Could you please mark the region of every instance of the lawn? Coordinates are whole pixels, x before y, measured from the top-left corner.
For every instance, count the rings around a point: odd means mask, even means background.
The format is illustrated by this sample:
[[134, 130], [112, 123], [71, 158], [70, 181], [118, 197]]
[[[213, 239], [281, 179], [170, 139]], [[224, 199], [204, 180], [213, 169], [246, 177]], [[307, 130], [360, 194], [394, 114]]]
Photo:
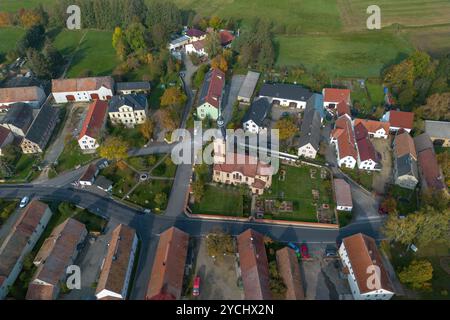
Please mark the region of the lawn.
[[113, 191], [112, 191], [114, 195], [121, 198], [126, 195], [137, 182], [137, 178], [135, 172], [133, 171], [127, 166], [121, 163], [122, 164], [114, 164], [102, 170], [100, 173], [102, 175], [113, 182]]
[[371, 191], [373, 187], [373, 177], [374, 173], [356, 169], [341, 168], [342, 171], [349, 176], [356, 182], [361, 185], [366, 189], [369, 191]]
[[241, 192], [232, 186], [220, 186], [206, 185], [204, 196], [200, 202], [193, 205], [192, 208], [193, 213], [198, 214], [209, 214], [243, 217], [243, 196]]
[[[119, 63], [119, 60], [112, 46], [112, 32], [108, 31], [89, 30], [75, 54], [71, 65], [68, 72], [68, 77], [73, 78], [77, 77], [81, 74], [91, 74], [94, 76], [103, 76], [110, 75], [114, 69]], [[77, 37], [71, 34], [76, 31], [64, 31], [58, 40], [60, 46], [67, 46], [67, 48], [73, 47]], [[70, 49], [64, 50], [68, 54]], [[85, 31], [81, 30], [80, 33]]]
[[34, 8], [41, 4], [45, 7], [48, 7], [55, 3], [55, 0], [5, 0], [1, 0], [0, 7], [0, 11], [12, 12], [16, 12], [20, 9], [22, 8], [29, 9]]
[[83, 154], [76, 140], [70, 140], [65, 146], [62, 152], [57, 161], [57, 166], [56, 164], [55, 170], [59, 173], [68, 170], [72, 169], [80, 165], [84, 165], [88, 163], [97, 157], [97, 154]]
[[64, 29], [62, 30], [52, 30], [51, 32], [57, 34], [54, 38], [54, 46], [65, 56], [71, 55], [77, 47], [84, 34], [89, 31], [84, 30], [78, 31], [80, 30], [72, 30]]
[[164, 159], [151, 173], [151, 175], [155, 176], [164, 177], [174, 177], [175, 175], [176, 169], [177, 167], [172, 160], [170, 155]]
[[[9, 51], [15, 48], [17, 41], [22, 37], [25, 32], [24, 29], [16, 27], [6, 27], [4, 28], [0, 28], [0, 54], [5, 54]], [[1, 5], [0, 7], [0, 12], [1, 10]]]
[[129, 144], [129, 147], [133, 147], [138, 148], [143, 147], [147, 142], [147, 141], [140, 131], [139, 124], [133, 128], [126, 128], [121, 125], [112, 125], [110, 121], [108, 120], [107, 128], [108, 136], [112, 136], [117, 137], [125, 141]]
[[[278, 173], [272, 177], [272, 185], [270, 189], [264, 193], [262, 199], [277, 199], [281, 201], [292, 201], [294, 209], [292, 213], [278, 213], [273, 215], [273, 219], [290, 220], [313, 222], [317, 222], [316, 205], [312, 194], [312, 190], [318, 190], [319, 194], [318, 204], [329, 204], [332, 209], [334, 207], [331, 188], [331, 182], [328, 180], [322, 180], [320, 176], [320, 169], [309, 166], [297, 167], [282, 165]], [[312, 179], [310, 169], [317, 170]], [[282, 180], [283, 171], [285, 172], [284, 181]]]
[[308, 34], [297, 36], [279, 36], [275, 38], [277, 55], [276, 64], [280, 66], [298, 65], [302, 64], [307, 68], [311, 70], [324, 69], [332, 76], [343, 77], [379, 77], [382, 69], [388, 65], [399, 61], [412, 51], [412, 46], [404, 39], [395, 35], [388, 31], [377, 31], [375, 32], [347, 33], [348, 34]]
[[[127, 200], [146, 208], [164, 210], [166, 207], [172, 185], [172, 181], [166, 180], [151, 180], [142, 183], [136, 188]], [[159, 193], [164, 193], [167, 197], [165, 202], [158, 209], [158, 205], [155, 202], [155, 196]]]

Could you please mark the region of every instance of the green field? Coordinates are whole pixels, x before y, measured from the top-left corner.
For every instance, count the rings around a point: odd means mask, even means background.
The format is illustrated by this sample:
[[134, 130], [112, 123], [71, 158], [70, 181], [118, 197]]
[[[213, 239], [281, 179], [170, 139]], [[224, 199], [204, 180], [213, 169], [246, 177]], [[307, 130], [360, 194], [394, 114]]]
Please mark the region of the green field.
[[397, 62], [413, 50], [410, 44], [402, 38], [393, 35], [391, 32], [373, 32], [329, 35], [280, 36], [276, 37], [276, 46], [278, 54], [277, 65], [303, 65], [309, 69], [322, 69], [335, 76], [354, 77], [362, 76], [373, 77], [379, 76], [380, 72], [386, 65]]
[[0, 11], [15, 12], [22, 8], [28, 9], [33, 8], [34, 8], [40, 4], [41, 4], [45, 7], [51, 6], [51, 5], [55, 3], [55, 0], [1, 0], [0, 3]]
[[16, 42], [21, 38], [25, 31], [21, 28], [15, 27], [9, 27], [5, 28], [0, 28], [0, 54], [5, 54], [10, 50], [14, 48], [15, 48]]
[[195, 203], [192, 207], [193, 213], [198, 214], [210, 214], [243, 217], [243, 195], [237, 190], [229, 186], [219, 186], [205, 185], [205, 192], [201, 202], [199, 203]]

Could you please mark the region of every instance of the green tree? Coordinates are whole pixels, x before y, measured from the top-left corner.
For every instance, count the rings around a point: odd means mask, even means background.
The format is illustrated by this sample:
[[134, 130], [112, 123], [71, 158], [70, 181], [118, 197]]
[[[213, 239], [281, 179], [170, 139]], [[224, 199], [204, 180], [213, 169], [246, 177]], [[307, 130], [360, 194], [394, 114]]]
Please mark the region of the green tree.
[[195, 200], [195, 202], [199, 203], [202, 199], [204, 196], [205, 190], [204, 183], [200, 180], [196, 180], [192, 185], [192, 190]]
[[210, 58], [214, 58], [215, 57], [222, 52], [222, 47], [219, 34], [219, 33], [215, 31], [210, 33], [206, 36], [205, 43], [205, 50], [208, 54], [209, 59]]
[[409, 285], [415, 289], [422, 289], [427, 287], [427, 283], [432, 279], [433, 273], [433, 269], [432, 265], [429, 261], [425, 260], [413, 260], [410, 265], [404, 268], [399, 274], [399, 278], [401, 282]]
[[122, 139], [118, 137], [108, 137], [101, 145], [99, 148], [99, 152], [100, 156], [109, 160], [117, 160], [115, 161], [126, 159], [128, 156], [127, 152], [128, 148], [128, 143]]
[[144, 25], [138, 22], [133, 22], [135, 23], [130, 24], [126, 30], [125, 29], [124, 35], [127, 43], [132, 51], [135, 51], [144, 50], [148, 48], [148, 35]]
[[166, 89], [163, 94], [160, 102], [161, 106], [166, 106], [164, 107], [171, 106], [179, 106], [183, 105], [186, 101], [187, 97], [179, 88], [175, 87], [171, 87], [167, 89]]
[[283, 118], [282, 118], [276, 122], [275, 129], [279, 129], [279, 139], [284, 141], [292, 138], [299, 130], [293, 118], [289, 117], [285, 117]]
[[164, 193], [157, 193], [155, 196], [154, 201], [158, 208], [162, 208], [166, 204], [167, 200], [167, 195]]
[[217, 259], [220, 260], [226, 255], [234, 255], [235, 249], [233, 238], [231, 235], [226, 233], [221, 230], [214, 230], [206, 236], [206, 243], [207, 247], [208, 255]]
[[283, 280], [278, 271], [277, 264], [278, 263], [274, 260], [269, 263], [269, 272], [270, 276], [269, 285], [274, 299], [284, 299], [285, 294], [287, 289], [285, 284], [284, 284]]

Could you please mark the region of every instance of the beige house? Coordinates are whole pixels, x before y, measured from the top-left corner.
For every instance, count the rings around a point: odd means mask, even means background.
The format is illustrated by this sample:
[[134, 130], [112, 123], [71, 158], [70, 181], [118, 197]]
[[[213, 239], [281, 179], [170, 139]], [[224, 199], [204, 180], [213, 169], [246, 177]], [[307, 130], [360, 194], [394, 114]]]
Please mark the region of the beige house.
[[148, 102], [146, 96], [142, 94], [130, 94], [126, 95], [120, 96], [115, 96], [110, 100], [109, 105], [108, 113], [112, 124], [122, 124], [127, 127], [133, 127], [137, 124], [141, 124], [145, 122], [147, 116], [148, 106]]

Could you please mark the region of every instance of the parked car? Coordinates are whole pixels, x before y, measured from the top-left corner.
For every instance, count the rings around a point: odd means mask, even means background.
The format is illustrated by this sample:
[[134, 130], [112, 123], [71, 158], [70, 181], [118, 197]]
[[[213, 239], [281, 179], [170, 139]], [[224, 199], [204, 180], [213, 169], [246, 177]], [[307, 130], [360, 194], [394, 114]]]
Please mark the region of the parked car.
[[326, 257], [333, 257], [337, 256], [337, 250], [334, 248], [326, 248], [325, 253]]
[[307, 245], [306, 244], [302, 244], [301, 247], [301, 254], [302, 258], [306, 259], [310, 258], [310, 257]]
[[298, 246], [291, 242], [290, 243], [289, 241], [288, 246], [294, 250], [297, 254], [300, 253], [300, 250]]
[[30, 197], [26, 196], [22, 198], [19, 205], [20, 208], [24, 208], [28, 203], [30, 199], [28, 198]]
[[194, 280], [193, 289], [192, 295], [195, 296], [199, 296], [200, 292], [200, 277], [198, 276], [196, 276]]

